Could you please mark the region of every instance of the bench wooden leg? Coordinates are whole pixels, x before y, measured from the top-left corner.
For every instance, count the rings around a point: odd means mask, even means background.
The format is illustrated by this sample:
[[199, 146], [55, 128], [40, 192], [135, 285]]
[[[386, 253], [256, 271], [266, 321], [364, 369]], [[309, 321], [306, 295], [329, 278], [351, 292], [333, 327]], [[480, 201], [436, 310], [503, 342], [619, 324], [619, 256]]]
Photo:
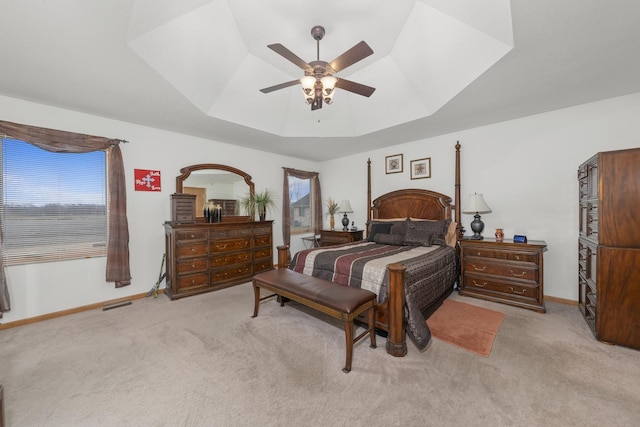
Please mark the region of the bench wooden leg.
[[252, 316], [250, 317], [254, 318], [258, 316], [259, 307], [260, 303], [260, 289], [256, 284], [254, 281], [253, 285], [255, 302], [254, 303], [254, 311]]
[[342, 370], [346, 373], [349, 373], [351, 369], [353, 352], [353, 346], [354, 342], [353, 337], [353, 329], [354, 327], [353, 320], [345, 320], [344, 324], [346, 343], [346, 361], [345, 366]]
[[377, 346], [376, 342], [375, 323], [375, 305], [369, 310], [368, 319], [368, 325], [370, 337], [370, 347], [372, 348], [376, 348]]

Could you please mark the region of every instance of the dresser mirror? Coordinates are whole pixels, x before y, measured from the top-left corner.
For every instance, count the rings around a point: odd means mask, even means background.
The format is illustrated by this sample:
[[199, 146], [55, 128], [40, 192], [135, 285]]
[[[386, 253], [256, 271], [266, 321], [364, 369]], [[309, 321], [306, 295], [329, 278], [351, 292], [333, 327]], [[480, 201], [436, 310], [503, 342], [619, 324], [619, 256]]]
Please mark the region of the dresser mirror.
[[227, 165], [215, 164], [198, 164], [185, 167], [180, 170], [181, 175], [176, 177], [176, 193], [196, 194], [196, 216], [198, 221], [204, 221], [204, 208], [209, 200], [223, 208], [223, 220], [248, 220], [248, 216], [240, 210], [240, 201], [248, 194], [254, 194], [254, 185], [250, 175], [240, 170]]

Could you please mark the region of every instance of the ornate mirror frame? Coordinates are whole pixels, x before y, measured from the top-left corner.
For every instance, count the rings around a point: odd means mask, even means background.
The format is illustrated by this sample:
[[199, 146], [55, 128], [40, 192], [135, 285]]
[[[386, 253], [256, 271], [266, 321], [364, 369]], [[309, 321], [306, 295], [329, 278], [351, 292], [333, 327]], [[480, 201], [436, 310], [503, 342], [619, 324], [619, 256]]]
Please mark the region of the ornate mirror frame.
[[[196, 171], [209, 170], [216, 170], [229, 172], [238, 175], [243, 178], [248, 187], [248, 193], [253, 196], [255, 186], [250, 175], [236, 168], [227, 165], [219, 164], [197, 164], [184, 167], [180, 169], [181, 175], [176, 177], [176, 193], [183, 193], [184, 183], [191, 174]], [[223, 220], [227, 221], [231, 220], [244, 221], [249, 221], [249, 216], [228, 216], [223, 218]], [[204, 218], [200, 212], [196, 212], [196, 218], [198, 222], [204, 221]]]

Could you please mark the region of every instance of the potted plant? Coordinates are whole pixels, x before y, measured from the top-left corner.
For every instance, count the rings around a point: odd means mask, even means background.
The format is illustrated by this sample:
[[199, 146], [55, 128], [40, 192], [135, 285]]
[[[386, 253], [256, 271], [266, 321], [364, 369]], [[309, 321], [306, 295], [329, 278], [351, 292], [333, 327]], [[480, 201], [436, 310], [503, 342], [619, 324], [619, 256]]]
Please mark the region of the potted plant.
[[240, 202], [241, 208], [247, 212], [251, 219], [255, 218], [255, 213], [257, 210], [260, 221], [264, 221], [266, 218], [266, 213], [276, 207], [276, 204], [274, 196], [267, 188], [264, 191], [246, 195]]
[[335, 228], [335, 220], [334, 216], [337, 211], [339, 207], [338, 203], [330, 197], [327, 201], [328, 216], [329, 214], [330, 216], [330, 230], [334, 230]]

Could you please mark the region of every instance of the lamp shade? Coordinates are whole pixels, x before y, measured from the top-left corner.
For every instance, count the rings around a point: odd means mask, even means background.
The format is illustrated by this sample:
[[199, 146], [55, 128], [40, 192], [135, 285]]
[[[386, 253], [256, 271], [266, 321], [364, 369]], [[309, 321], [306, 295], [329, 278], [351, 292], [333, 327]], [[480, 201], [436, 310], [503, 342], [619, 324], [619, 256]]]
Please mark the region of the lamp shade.
[[486, 213], [491, 212], [490, 207], [485, 202], [482, 194], [474, 194], [469, 196], [468, 202], [465, 208], [464, 213]]
[[343, 200], [338, 212], [348, 213], [352, 213], [353, 211], [349, 201], [347, 200]]

